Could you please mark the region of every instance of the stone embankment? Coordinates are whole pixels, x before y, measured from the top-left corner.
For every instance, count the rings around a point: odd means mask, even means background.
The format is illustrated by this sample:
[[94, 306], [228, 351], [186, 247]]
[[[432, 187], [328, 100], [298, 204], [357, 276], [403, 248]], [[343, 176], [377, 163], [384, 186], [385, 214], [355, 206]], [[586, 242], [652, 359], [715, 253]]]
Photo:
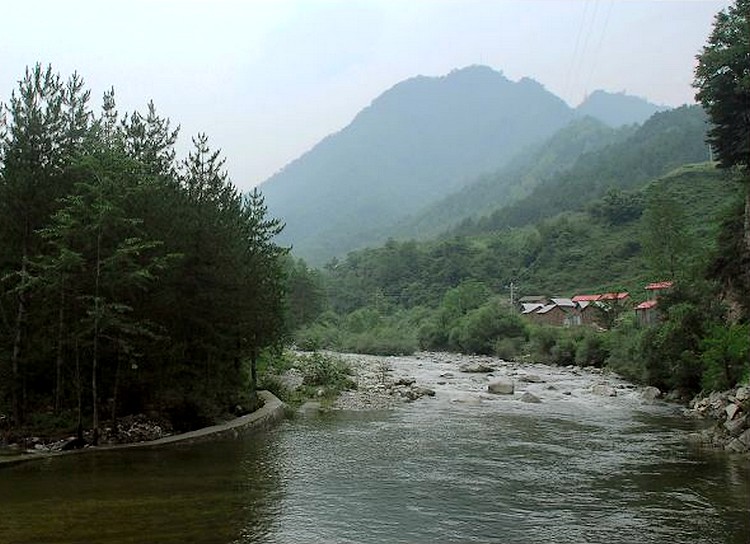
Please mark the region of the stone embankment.
[[694, 440], [701, 444], [737, 453], [750, 453], [750, 386], [741, 386], [725, 392], [714, 392], [706, 396], [696, 397], [685, 412], [688, 416], [705, 419], [712, 422], [710, 427], [691, 436]]

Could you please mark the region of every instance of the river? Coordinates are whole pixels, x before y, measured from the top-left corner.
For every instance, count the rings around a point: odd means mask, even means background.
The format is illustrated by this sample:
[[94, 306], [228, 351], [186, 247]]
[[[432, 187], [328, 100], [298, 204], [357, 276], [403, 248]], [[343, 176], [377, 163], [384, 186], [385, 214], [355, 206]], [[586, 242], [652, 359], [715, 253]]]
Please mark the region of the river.
[[[274, 429], [239, 439], [153, 449], [102, 452], [48, 459], [0, 468], [0, 543], [440, 543], [479, 542], [516, 543], [720, 543], [743, 544], [750, 542], [750, 463], [747, 458], [694, 449], [685, 438], [694, 424], [684, 419], [674, 405], [642, 401], [637, 390], [613, 378], [575, 370], [516, 366], [501, 369], [492, 376], [506, 374], [543, 401], [538, 404], [520, 402], [518, 396], [492, 396], [485, 393], [488, 376], [460, 373], [453, 361], [410, 358], [388, 359], [393, 376], [413, 376], [437, 395], [385, 410], [324, 412], [287, 420]], [[604, 382], [617, 391], [617, 397], [593, 395], [591, 385]], [[523, 374], [533, 372], [535, 383], [523, 382]]]

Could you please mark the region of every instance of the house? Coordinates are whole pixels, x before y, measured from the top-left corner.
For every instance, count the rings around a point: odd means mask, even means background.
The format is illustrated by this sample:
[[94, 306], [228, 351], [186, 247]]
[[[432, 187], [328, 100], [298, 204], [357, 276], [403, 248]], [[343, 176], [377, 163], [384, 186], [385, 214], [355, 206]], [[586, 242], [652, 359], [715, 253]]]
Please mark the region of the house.
[[534, 321], [540, 324], [556, 326], [563, 326], [568, 316], [569, 312], [553, 303], [544, 306], [531, 314], [530, 314]]
[[659, 297], [673, 287], [673, 281], [663, 281], [649, 283], [645, 288], [649, 293], [649, 299], [636, 306], [635, 309], [637, 323], [642, 326], [647, 326], [659, 323], [659, 316], [657, 308]]
[[571, 298], [559, 297], [554, 297], [547, 299], [543, 297], [521, 297], [519, 309], [521, 314], [540, 324], [555, 326], [574, 326], [587, 325], [599, 327], [611, 327], [614, 317], [618, 314], [623, 304], [629, 303], [629, 294], [625, 291], [599, 294], [577, 295]]
[[626, 292], [611, 292], [607, 293], [577, 295], [570, 299], [578, 305], [581, 318], [579, 324], [607, 328], [612, 327], [616, 318], [621, 312], [625, 306], [629, 305], [630, 301], [630, 295]]
[[651, 293], [651, 299], [655, 299], [659, 296], [663, 295], [667, 291], [673, 286], [673, 281], [663, 281], [661, 282], [654, 282], [647, 285], [645, 289]]
[[646, 326], [658, 323], [658, 314], [656, 310], [657, 300], [646, 300], [635, 307], [637, 323], [642, 326]]
[[522, 315], [527, 315], [536, 311], [544, 307], [545, 305], [544, 303], [534, 302], [528, 302], [526, 303], [521, 303], [520, 307], [520, 311]]
[[548, 304], [536, 309], [530, 308], [526, 314], [535, 322], [540, 324], [556, 326], [568, 326], [580, 324], [580, 318], [577, 305], [571, 299], [565, 298], [551, 298]]

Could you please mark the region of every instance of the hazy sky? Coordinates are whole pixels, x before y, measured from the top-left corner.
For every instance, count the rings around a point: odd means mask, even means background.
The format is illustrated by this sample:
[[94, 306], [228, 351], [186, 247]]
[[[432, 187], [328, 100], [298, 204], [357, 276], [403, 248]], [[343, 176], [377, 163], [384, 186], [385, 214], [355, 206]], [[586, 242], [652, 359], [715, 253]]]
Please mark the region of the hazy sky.
[[486, 64], [515, 80], [528, 75], [574, 106], [593, 90], [625, 91], [671, 107], [693, 101], [692, 76], [696, 55], [708, 37], [715, 13], [729, 5], [730, 0], [506, 0], [254, 0], [24, 1], [3, 2], [0, 24], [0, 101], [7, 101], [28, 64], [49, 63], [65, 77], [77, 70], [86, 80], [98, 109], [103, 91], [114, 85], [119, 111], [143, 110], [151, 98], [160, 112], [182, 127], [178, 154], [185, 155], [192, 134], [207, 132], [213, 147], [223, 149], [232, 180], [243, 190], [259, 183], [326, 136], [346, 126], [361, 108], [399, 81], [419, 74], [437, 76], [471, 64]]

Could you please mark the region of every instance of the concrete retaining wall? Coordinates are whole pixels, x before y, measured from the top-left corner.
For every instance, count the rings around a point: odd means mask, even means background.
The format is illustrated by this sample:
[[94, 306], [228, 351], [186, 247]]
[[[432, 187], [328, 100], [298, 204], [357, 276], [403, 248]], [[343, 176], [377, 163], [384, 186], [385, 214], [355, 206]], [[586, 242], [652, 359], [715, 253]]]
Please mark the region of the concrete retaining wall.
[[268, 391], [257, 391], [264, 403], [260, 409], [222, 424], [203, 428], [197, 430], [161, 438], [152, 441], [108, 446], [92, 447], [69, 451], [32, 453], [0, 458], [0, 467], [40, 459], [68, 455], [139, 448], [147, 448], [183, 444], [187, 445], [199, 442], [224, 438], [237, 438], [246, 433], [271, 427], [285, 417], [285, 404]]

